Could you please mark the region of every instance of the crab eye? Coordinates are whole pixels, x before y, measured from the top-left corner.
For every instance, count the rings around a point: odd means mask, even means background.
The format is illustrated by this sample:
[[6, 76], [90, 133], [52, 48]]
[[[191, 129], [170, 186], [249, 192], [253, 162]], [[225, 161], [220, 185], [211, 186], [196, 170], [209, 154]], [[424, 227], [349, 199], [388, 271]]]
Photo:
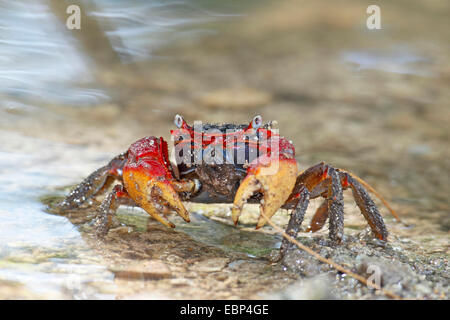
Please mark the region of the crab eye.
[[257, 129], [260, 127], [261, 127], [262, 123], [262, 116], [258, 115], [254, 117], [252, 121], [252, 128]]
[[177, 114], [174, 119], [174, 124], [175, 124], [177, 128], [181, 128], [183, 124], [184, 120], [183, 120], [182, 116], [181, 116]]

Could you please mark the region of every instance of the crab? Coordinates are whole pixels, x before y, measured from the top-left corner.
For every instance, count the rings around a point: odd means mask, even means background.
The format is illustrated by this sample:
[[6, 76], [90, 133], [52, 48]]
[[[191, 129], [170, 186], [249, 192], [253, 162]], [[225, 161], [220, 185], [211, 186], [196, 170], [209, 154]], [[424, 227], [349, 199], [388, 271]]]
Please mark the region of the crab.
[[[325, 199], [317, 209], [306, 231], [317, 232], [329, 219], [329, 236], [334, 244], [342, 242], [344, 235], [344, 213], [343, 190], [351, 189], [356, 203], [376, 238], [387, 241], [388, 232], [379, 210], [369, 195], [368, 189], [379, 197], [378, 193], [365, 182], [355, 175], [322, 162], [299, 173], [293, 144], [274, 129], [274, 122], [263, 123], [262, 116], [255, 116], [249, 124], [207, 124], [190, 126], [180, 115], [176, 115], [174, 122], [177, 128], [171, 131], [174, 151], [169, 158], [168, 144], [162, 137], [148, 136], [133, 143], [127, 151], [113, 158], [109, 163], [95, 171], [83, 181], [62, 201], [61, 206], [66, 209], [76, 209], [99, 195], [106, 194], [97, 211], [95, 220], [97, 236], [103, 237], [107, 234], [117, 209], [121, 205], [138, 206], [158, 221], [171, 229], [176, 226], [166, 217], [170, 213], [176, 213], [189, 223], [190, 218], [183, 202], [220, 203], [232, 203], [232, 220], [236, 226], [245, 203], [260, 203], [260, 216], [255, 228], [260, 229], [280, 208], [292, 210], [286, 233], [295, 238], [300, 230], [310, 200], [321, 197]], [[280, 251], [281, 257], [291, 244], [284, 238]], [[388, 207], [397, 218], [395, 212]]]

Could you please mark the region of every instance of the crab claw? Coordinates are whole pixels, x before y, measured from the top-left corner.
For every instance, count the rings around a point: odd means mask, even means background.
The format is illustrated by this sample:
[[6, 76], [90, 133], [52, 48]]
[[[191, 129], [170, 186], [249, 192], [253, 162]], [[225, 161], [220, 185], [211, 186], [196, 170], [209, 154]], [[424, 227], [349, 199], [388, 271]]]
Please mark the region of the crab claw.
[[167, 156], [167, 146], [164, 140], [153, 137], [147, 137], [133, 144], [128, 151], [128, 160], [123, 169], [123, 180], [127, 191], [131, 198], [142, 208], [155, 219], [168, 227], [175, 228], [174, 224], [165, 218], [164, 213], [174, 211], [178, 213], [185, 221], [190, 222], [189, 215], [182, 202], [176, 190], [176, 189], [191, 188], [195, 183], [189, 182], [178, 181], [173, 178]]
[[147, 174], [135, 170], [131, 171], [125, 170], [124, 181], [127, 191], [137, 204], [141, 207], [156, 220], [169, 227], [174, 228], [174, 224], [166, 219], [164, 213], [174, 211], [183, 218], [186, 222], [190, 222], [189, 215], [182, 202], [178, 194], [175, 190], [170, 181], [166, 180], [161, 181], [157, 179], [149, 177]]
[[291, 193], [296, 181], [297, 173], [297, 164], [295, 159], [289, 158], [290, 159], [283, 158], [281, 159], [272, 159], [268, 165], [256, 164], [250, 166], [247, 172], [247, 175], [240, 185], [235, 196], [232, 212], [232, 218], [235, 225], [237, 225], [243, 206], [252, 195], [256, 192], [261, 192], [263, 196], [261, 202], [259, 219], [256, 226], [256, 230], [260, 228], [267, 222], [266, 218], [270, 219], [275, 213], [286, 201]]
[[151, 191], [147, 194], [150, 194], [150, 198], [148, 202], [143, 204], [145, 210], [151, 214], [154, 218], [167, 226], [171, 227], [175, 227], [175, 225], [169, 221], [164, 220], [162, 216], [158, 212], [163, 212], [174, 211], [183, 218], [186, 222], [190, 222], [189, 215], [182, 202], [180, 198], [170, 183], [166, 181], [153, 181], [149, 183], [149, 188]]

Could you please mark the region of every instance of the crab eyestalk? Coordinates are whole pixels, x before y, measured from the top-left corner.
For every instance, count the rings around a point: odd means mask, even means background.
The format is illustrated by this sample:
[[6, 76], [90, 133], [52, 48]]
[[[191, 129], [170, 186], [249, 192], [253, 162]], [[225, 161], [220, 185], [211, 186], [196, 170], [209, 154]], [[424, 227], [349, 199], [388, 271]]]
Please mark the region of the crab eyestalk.
[[232, 218], [235, 225], [237, 224], [244, 205], [251, 196], [257, 192], [261, 192], [263, 196], [261, 200], [260, 211], [260, 215], [256, 227], [257, 230], [266, 224], [266, 218], [270, 219], [276, 212], [286, 201], [291, 193], [296, 181], [297, 173], [297, 164], [294, 158], [283, 157], [271, 159], [265, 155], [266, 160], [270, 160], [268, 164], [264, 164], [259, 157], [257, 162], [249, 167], [246, 178], [242, 182], [239, 187], [235, 196], [232, 211]]

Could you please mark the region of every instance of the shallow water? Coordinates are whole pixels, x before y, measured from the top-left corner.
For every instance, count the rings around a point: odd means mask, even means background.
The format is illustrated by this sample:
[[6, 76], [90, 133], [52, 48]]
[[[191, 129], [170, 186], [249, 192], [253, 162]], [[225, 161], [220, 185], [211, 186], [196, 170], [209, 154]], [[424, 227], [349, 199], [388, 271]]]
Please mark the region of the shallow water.
[[94, 256], [85, 255], [90, 251], [82, 239], [78, 230], [65, 218], [46, 214], [44, 204], [40, 202], [40, 197], [48, 193], [52, 188], [66, 184], [70, 179], [63, 173], [67, 170], [76, 170], [77, 165], [76, 160], [82, 160], [77, 155], [79, 151], [65, 144], [56, 143], [42, 139], [31, 138], [8, 132], [4, 133], [1, 143], [2, 149], [0, 183], [0, 218], [2, 222], [0, 226], [0, 264], [0, 278], [22, 284], [38, 298], [71, 298], [71, 294], [64, 291], [75, 281], [99, 279], [111, 281], [112, 277], [96, 260]]
[[[15, 131], [14, 127], [0, 130], [0, 279], [8, 286], [24, 285], [25, 289], [19, 289], [17, 297], [58, 298], [110, 298], [114, 296], [83, 288], [85, 282], [103, 281], [112, 284], [113, 274], [92, 254], [76, 227], [64, 217], [48, 214], [44, 203], [39, 200], [44, 196], [63, 194], [58, 188], [74, 183], [88, 171], [108, 160], [110, 153], [63, 142], [56, 142], [45, 138], [46, 132], [51, 128], [39, 127], [43, 138]], [[0, 94], [2, 101], [0, 106], [1, 124], [8, 126], [13, 122], [17, 123], [38, 122], [48, 114], [44, 109], [46, 105], [93, 106], [110, 101], [111, 97], [107, 89], [98, 85], [95, 78], [95, 63], [74, 37], [61, 23], [51, 4], [45, 1], [2, 1], [0, 17]], [[90, 8], [88, 15], [96, 20], [103, 29], [113, 48], [122, 63], [158, 58], [154, 51], [173, 42], [213, 33], [211, 26], [203, 26], [207, 22], [211, 23], [243, 15], [244, 9], [232, 2], [227, 5], [206, 5], [198, 1], [113, 1], [85, 1], [86, 8]], [[196, 228], [193, 223], [187, 230]], [[12, 298], [4, 294], [0, 298]], [[65, 116], [56, 115], [63, 120]]]
[[[99, 24], [99, 30], [70, 31], [65, 28], [55, 1], [0, 1], [0, 298], [117, 298], [121, 291], [125, 296], [136, 293], [116, 281], [104, 257], [97, 255], [83, 230], [65, 217], [48, 214], [44, 198], [61, 196], [91, 172], [125, 149], [134, 140], [148, 134], [168, 136], [174, 114], [180, 113], [190, 120], [243, 122], [260, 113], [266, 119], [276, 119], [281, 125], [281, 132], [292, 138], [299, 151], [296, 156], [302, 168], [323, 160], [348, 168], [375, 183], [399, 210], [412, 229], [397, 225], [385, 214], [391, 233], [399, 237], [410, 237], [422, 245], [426, 254], [434, 251], [448, 258], [449, 204], [448, 199], [449, 171], [448, 94], [449, 64], [448, 31], [445, 27], [444, 4], [405, 6], [416, 24], [409, 24], [400, 5], [391, 5], [385, 10], [386, 26], [379, 34], [364, 31], [365, 6], [353, 2], [331, 6], [338, 14], [329, 17], [320, 5], [305, 1], [300, 12], [296, 2], [283, 2], [277, 5], [251, 1], [243, 7], [239, 1], [216, 2], [198, 1], [117, 1], [96, 0], [80, 2], [87, 7], [87, 18]], [[243, 230], [193, 214], [193, 224], [185, 224], [177, 220], [177, 231], [187, 235], [193, 241], [222, 250], [210, 255], [253, 260], [264, 270], [260, 259], [279, 246], [280, 236]], [[364, 225], [360, 220], [350, 218], [349, 227], [361, 232]], [[133, 225], [134, 210], [124, 209], [123, 219]], [[242, 290], [242, 297], [254, 297], [254, 292]], [[212, 208], [216, 215], [229, 219], [221, 210]], [[95, 47], [95, 42], [109, 44], [101, 50]], [[105, 255], [113, 255], [114, 248], [108, 248]], [[142, 220], [137, 230], [145, 232]], [[356, 212], [354, 204], [345, 207]]]

